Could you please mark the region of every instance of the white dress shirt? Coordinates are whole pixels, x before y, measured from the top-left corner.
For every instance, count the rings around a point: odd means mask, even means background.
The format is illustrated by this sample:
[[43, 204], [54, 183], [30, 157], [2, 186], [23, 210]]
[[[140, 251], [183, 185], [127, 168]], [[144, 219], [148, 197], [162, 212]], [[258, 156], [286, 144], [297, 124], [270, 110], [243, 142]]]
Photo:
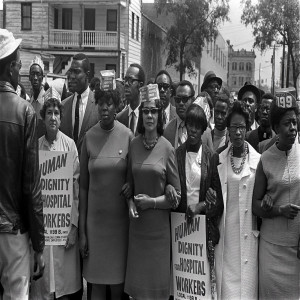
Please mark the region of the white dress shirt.
[[[88, 86], [87, 88], [81, 95], [79, 106], [79, 122], [78, 135], [79, 135], [81, 128], [85, 112], [87, 104], [90, 91], [90, 89]], [[78, 93], [76, 92], [75, 92], [72, 105], [72, 128], [74, 128], [75, 118], [75, 110]]]
[[169, 104], [164, 111], [165, 111], [166, 119], [166, 124], [168, 124], [170, 119], [170, 102]]
[[134, 110], [133, 110], [132, 109], [130, 105], [127, 107], [129, 108], [128, 113], [129, 119], [128, 128], [130, 128], [130, 124], [132, 116], [131, 113], [133, 111], [134, 113], [135, 116], [134, 131], [133, 133], [135, 134], [137, 126], [139, 114], [139, 106]]

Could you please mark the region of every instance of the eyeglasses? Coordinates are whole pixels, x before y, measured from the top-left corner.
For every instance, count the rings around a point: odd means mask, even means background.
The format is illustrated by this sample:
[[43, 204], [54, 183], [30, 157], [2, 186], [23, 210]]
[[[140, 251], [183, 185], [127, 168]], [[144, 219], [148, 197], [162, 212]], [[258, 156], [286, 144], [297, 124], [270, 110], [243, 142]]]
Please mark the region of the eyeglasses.
[[20, 70], [22, 66], [22, 64], [21, 59], [19, 62], [16, 61], [14, 62], [16, 66], [17, 65]]
[[245, 125], [241, 125], [237, 126], [238, 125], [233, 125], [229, 127], [229, 130], [232, 132], [237, 132], [238, 129], [240, 132], [244, 132], [246, 131], [246, 127]]
[[170, 84], [166, 83], [158, 83], [157, 86], [158, 84], [158, 89], [161, 90], [163, 88], [165, 91], [170, 88]]
[[124, 80], [124, 84], [128, 83], [129, 86], [132, 86], [135, 81], [139, 81], [138, 82], [141, 80], [129, 77], [125, 77]]
[[142, 111], [144, 115], [148, 115], [151, 111], [151, 115], [153, 115], [157, 113], [159, 109], [157, 108], [143, 108]]
[[182, 102], [184, 104], [188, 102], [191, 97], [192, 96], [185, 96], [179, 97], [181, 96], [175, 96], [174, 99], [177, 104], [180, 104]]

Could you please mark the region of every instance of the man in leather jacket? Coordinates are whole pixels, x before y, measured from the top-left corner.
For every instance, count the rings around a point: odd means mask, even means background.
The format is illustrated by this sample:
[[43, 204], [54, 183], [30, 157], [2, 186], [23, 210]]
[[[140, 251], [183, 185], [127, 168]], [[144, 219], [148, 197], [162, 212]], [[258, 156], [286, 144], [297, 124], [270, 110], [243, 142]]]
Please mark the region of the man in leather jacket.
[[19, 71], [21, 67], [19, 48], [22, 39], [15, 39], [11, 32], [0, 28], [0, 149], [0, 276], [0, 282], [3, 287], [3, 299], [28, 299], [30, 276], [30, 238], [34, 253], [35, 267], [36, 271], [33, 275], [34, 280], [41, 277], [45, 268], [43, 259], [44, 239], [43, 210], [41, 195], [38, 150], [38, 143], [36, 133], [37, 116], [32, 106], [25, 100], [17, 96], [16, 90], [18, 83]]

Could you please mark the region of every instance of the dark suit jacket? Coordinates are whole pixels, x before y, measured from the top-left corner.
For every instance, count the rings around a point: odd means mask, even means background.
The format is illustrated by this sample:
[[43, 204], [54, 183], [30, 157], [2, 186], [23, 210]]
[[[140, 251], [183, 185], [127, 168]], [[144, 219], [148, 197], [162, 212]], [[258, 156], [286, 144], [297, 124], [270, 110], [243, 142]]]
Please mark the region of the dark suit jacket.
[[[200, 189], [199, 198], [199, 202], [205, 201], [207, 191], [210, 187], [216, 191], [217, 195], [217, 200], [216, 204], [211, 207], [206, 209], [207, 223], [207, 240], [212, 242], [214, 246], [218, 243], [219, 239], [219, 228], [218, 230], [219, 221], [222, 215], [224, 206], [223, 205], [222, 191], [217, 168], [216, 165], [213, 169], [211, 166], [211, 158], [213, 154], [212, 150], [205, 145], [202, 146], [201, 169]], [[187, 197], [186, 174], [185, 168], [186, 160], [186, 142], [176, 150], [176, 155], [181, 186], [181, 200], [179, 205], [176, 210], [177, 211], [182, 213], [186, 213], [187, 209]]]
[[[169, 122], [166, 127], [164, 131], [163, 135], [172, 145], [176, 150], [178, 146], [178, 126], [179, 126], [178, 122], [179, 122], [178, 118], [175, 118]], [[207, 129], [203, 134], [201, 140], [202, 138], [202, 144], [207, 146], [207, 147], [213, 151], [213, 145], [210, 130], [208, 127]]]
[[[78, 139], [76, 144], [78, 151], [79, 158], [80, 156], [82, 143], [86, 132], [92, 127], [99, 121], [99, 117], [97, 105], [95, 104], [94, 93], [90, 91], [84, 116], [81, 128]], [[74, 139], [73, 135], [72, 118], [72, 106], [75, 94], [67, 98], [62, 102], [63, 108], [63, 117], [61, 123], [60, 130], [70, 138]]]
[[[129, 107], [126, 108], [117, 114], [116, 119], [117, 120], [128, 128], [129, 128]], [[137, 136], [138, 135], [137, 126], [136, 129], [135, 136]], [[138, 118], [137, 121], [138, 123]]]

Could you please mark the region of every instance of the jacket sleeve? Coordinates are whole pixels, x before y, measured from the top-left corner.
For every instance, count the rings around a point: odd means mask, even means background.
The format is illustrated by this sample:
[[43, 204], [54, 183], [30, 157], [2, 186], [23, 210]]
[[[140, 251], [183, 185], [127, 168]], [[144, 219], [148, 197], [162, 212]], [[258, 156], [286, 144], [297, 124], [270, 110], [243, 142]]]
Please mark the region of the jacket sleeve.
[[33, 108], [29, 105], [26, 110], [24, 133], [24, 158], [23, 156], [22, 180], [23, 198], [26, 204], [29, 224], [29, 233], [32, 243], [33, 248], [35, 252], [42, 252], [44, 248], [44, 233], [43, 210], [43, 203], [41, 193], [39, 162], [38, 142], [36, 129], [37, 127], [37, 117]]

